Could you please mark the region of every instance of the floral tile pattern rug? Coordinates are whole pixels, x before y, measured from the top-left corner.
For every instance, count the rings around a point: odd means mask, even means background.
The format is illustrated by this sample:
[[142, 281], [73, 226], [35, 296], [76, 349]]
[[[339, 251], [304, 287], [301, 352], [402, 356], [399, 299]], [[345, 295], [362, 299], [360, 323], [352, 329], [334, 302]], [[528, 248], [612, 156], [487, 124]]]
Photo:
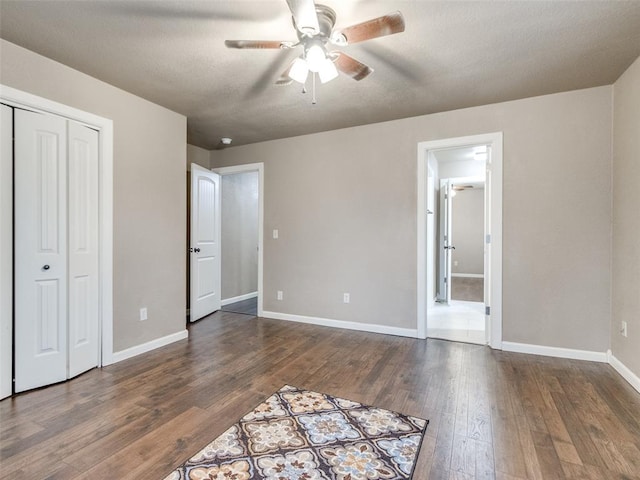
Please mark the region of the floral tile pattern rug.
[[411, 479], [415, 463], [428, 421], [324, 394], [285, 386], [261, 404], [165, 478], [165, 480], [400, 480]]

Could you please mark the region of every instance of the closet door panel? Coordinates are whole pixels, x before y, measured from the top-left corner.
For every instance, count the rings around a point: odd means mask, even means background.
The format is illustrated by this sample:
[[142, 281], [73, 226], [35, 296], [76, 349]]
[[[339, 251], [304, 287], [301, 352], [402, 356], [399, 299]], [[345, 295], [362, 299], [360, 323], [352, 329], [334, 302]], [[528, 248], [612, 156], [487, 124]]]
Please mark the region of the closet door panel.
[[67, 379], [67, 258], [66, 119], [15, 109], [15, 158], [14, 175], [15, 197], [14, 211], [15, 233], [15, 389], [18, 392]]
[[69, 234], [69, 377], [75, 376], [98, 365], [99, 352], [99, 331], [99, 282], [98, 269], [99, 265], [98, 222], [98, 132], [69, 120], [68, 131], [68, 188], [69, 208], [68, 212]]

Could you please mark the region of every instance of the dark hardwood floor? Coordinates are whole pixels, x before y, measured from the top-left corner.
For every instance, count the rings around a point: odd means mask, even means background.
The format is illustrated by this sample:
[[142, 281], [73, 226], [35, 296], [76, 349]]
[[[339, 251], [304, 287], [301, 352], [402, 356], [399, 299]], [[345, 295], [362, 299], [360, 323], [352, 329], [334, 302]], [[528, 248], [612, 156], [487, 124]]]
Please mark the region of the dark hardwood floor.
[[430, 419], [413, 480], [433, 479], [556, 479], [607, 480], [640, 479], [640, 396], [609, 365], [493, 351], [487, 347], [436, 340], [425, 341], [270, 320], [220, 312], [189, 326], [191, 338], [111, 366], [92, 370], [71, 381], [27, 393], [0, 402], [0, 477], [6, 479], [161, 479], [283, 384], [290, 384]]

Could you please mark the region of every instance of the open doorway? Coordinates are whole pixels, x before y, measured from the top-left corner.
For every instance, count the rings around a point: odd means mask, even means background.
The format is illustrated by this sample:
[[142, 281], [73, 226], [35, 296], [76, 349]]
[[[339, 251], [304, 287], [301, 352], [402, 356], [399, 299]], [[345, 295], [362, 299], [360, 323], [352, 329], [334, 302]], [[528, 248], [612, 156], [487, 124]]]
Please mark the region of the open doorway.
[[221, 254], [222, 268], [222, 284], [221, 288], [222, 296], [222, 311], [257, 316], [258, 248], [258, 213], [259, 209], [258, 200], [259, 195], [257, 170], [226, 175], [221, 177], [222, 250]]
[[430, 337], [481, 344], [489, 344], [495, 348], [501, 348], [501, 225], [502, 195], [501, 189], [502, 133], [497, 133], [419, 143], [418, 164], [418, 333], [420, 338]]
[[[437, 284], [437, 300], [429, 305], [427, 315], [429, 319], [427, 330], [428, 337], [480, 344], [487, 343], [485, 315], [484, 281], [485, 265], [485, 167], [486, 145], [441, 150], [436, 150], [431, 153], [438, 166], [438, 171], [447, 176], [439, 181], [439, 207], [436, 213], [439, 227], [437, 237], [437, 275], [428, 280]], [[449, 176], [473, 174], [476, 176]]]
[[263, 230], [263, 163], [258, 163], [212, 169], [221, 176], [221, 297], [222, 311], [258, 316], [262, 316], [262, 273], [263, 257], [262, 252]]

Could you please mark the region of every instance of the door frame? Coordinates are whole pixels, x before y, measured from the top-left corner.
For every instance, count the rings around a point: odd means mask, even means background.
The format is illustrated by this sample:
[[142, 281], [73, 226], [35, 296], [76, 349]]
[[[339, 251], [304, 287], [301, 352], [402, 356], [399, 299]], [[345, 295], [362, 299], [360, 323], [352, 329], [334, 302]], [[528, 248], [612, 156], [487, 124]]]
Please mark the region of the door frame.
[[[114, 363], [113, 348], [113, 121], [109, 119], [1, 84], [0, 85], [0, 101], [10, 106], [58, 116], [75, 121], [98, 131], [99, 137], [98, 145], [99, 155], [99, 299], [99, 349], [98, 366], [104, 366]], [[13, 210], [13, 204], [1, 207]], [[7, 355], [4, 351], [0, 355]]]
[[258, 290], [257, 303], [257, 316], [262, 318], [263, 312], [263, 276], [264, 250], [263, 246], [264, 234], [264, 162], [254, 163], [225, 167], [213, 168], [210, 170], [222, 176], [250, 172], [258, 172], [258, 281], [257, 292]]
[[491, 146], [491, 154], [487, 164], [486, 193], [489, 203], [489, 210], [485, 212], [486, 222], [490, 242], [485, 242], [491, 271], [490, 276], [489, 302], [490, 310], [488, 334], [488, 345], [495, 349], [502, 349], [502, 198], [503, 132], [495, 132], [483, 134], [419, 142], [417, 147], [417, 316], [418, 338], [426, 339], [427, 335], [427, 243], [427, 177], [429, 152], [433, 150], [464, 147], [480, 144], [485, 144]]

